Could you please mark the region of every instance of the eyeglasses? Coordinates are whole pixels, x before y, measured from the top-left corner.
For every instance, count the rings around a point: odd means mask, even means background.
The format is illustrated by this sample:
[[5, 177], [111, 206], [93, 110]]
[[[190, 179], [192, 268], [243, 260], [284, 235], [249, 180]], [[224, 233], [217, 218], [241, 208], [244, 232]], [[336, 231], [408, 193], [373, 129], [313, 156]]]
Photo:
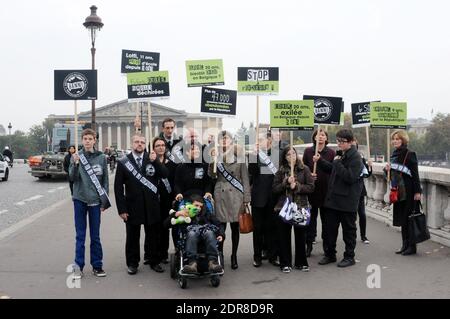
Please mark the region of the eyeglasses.
[[338, 138], [337, 140], [336, 138], [337, 143], [339, 144], [348, 143], [349, 141], [345, 139]]

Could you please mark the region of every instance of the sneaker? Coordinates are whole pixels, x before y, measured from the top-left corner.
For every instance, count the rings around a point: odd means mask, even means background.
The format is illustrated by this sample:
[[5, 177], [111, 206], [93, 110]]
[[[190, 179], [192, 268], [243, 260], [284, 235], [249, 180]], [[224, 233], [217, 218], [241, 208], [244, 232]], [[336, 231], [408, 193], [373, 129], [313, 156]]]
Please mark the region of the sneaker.
[[156, 272], [160, 273], [164, 272], [164, 270], [161, 265], [162, 264], [157, 264], [155, 265], [151, 265], [150, 268]]
[[337, 266], [341, 268], [349, 267], [350, 266], [355, 265], [355, 261], [352, 257], [352, 259], [348, 258], [345, 258], [339, 262]]
[[73, 268], [73, 273], [72, 278], [75, 280], [81, 279], [83, 276], [84, 275], [82, 271], [79, 266], [74, 265]]
[[94, 268], [93, 270], [93, 274], [97, 277], [106, 277], [106, 272], [101, 268]]
[[367, 237], [365, 237], [360, 240], [365, 244], [370, 244], [370, 242]]
[[210, 260], [208, 264], [208, 268], [210, 272], [215, 273], [219, 273], [223, 271], [223, 270], [222, 266], [218, 264], [218, 262], [214, 260]]
[[301, 266], [295, 266], [295, 269], [301, 270], [303, 272], [309, 272], [309, 266], [305, 265]]
[[281, 271], [284, 273], [290, 273], [292, 269], [291, 267], [285, 266], [286, 267], [282, 267]]
[[197, 263], [195, 262], [190, 262], [190, 263], [184, 266], [183, 268], [183, 272], [188, 273], [195, 273], [199, 272], [197, 270]]
[[267, 260], [268, 258], [268, 254], [266, 250], [262, 250], [261, 255], [261, 259], [263, 260]]
[[138, 267], [133, 266], [129, 266], [127, 270], [128, 274], [131, 275], [135, 275], [138, 271]]
[[280, 261], [279, 263], [278, 259], [270, 259], [269, 262], [270, 263], [275, 266], [278, 267], [280, 266]]

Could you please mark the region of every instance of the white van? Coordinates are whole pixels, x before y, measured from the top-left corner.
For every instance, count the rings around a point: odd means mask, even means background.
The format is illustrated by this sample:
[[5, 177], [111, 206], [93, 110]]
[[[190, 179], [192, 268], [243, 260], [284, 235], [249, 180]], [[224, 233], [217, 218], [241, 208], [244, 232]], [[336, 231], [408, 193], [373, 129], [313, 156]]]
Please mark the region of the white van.
[[7, 162], [2, 154], [0, 154], [0, 179], [3, 181], [7, 181], [9, 176], [9, 171], [8, 162]]

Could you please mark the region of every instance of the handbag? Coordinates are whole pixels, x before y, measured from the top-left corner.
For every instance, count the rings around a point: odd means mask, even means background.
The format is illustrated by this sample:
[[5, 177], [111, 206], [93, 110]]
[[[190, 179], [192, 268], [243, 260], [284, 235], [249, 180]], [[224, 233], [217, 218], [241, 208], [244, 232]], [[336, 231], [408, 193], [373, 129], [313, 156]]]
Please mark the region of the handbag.
[[309, 225], [311, 216], [311, 210], [309, 206], [301, 207], [292, 201], [290, 197], [286, 197], [286, 199], [281, 210], [280, 211], [279, 215], [283, 222], [292, 225], [296, 227], [305, 227]]
[[250, 210], [247, 204], [243, 205], [241, 210], [239, 214], [239, 225], [240, 233], [245, 234], [249, 233], [253, 231], [253, 223], [252, 216], [250, 212]]
[[[389, 200], [391, 204], [397, 203], [401, 198], [400, 197], [399, 190], [399, 184], [396, 180], [395, 185], [392, 185], [390, 191], [389, 196]], [[403, 166], [405, 166], [409, 151], [408, 151], [405, 156], [403, 163]], [[399, 176], [400, 180], [402, 177], [402, 173], [400, 173]], [[403, 186], [403, 190], [405, 193], [404, 184]], [[401, 197], [405, 197], [403, 193]], [[404, 198], [402, 198], [402, 199], [406, 199]]]
[[415, 244], [420, 243], [429, 239], [430, 239], [430, 234], [427, 226], [426, 215], [421, 211], [422, 207], [421, 202], [417, 201], [415, 205], [414, 212], [408, 218], [408, 224], [409, 238], [410, 244]]

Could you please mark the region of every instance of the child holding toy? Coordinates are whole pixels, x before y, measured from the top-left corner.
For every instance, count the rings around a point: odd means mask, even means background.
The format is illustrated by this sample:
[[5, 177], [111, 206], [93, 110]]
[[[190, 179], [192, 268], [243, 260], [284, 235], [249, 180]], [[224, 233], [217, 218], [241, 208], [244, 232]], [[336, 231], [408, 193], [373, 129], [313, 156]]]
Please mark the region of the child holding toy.
[[[170, 225], [175, 225], [186, 224], [186, 242], [185, 249], [188, 262], [183, 268], [183, 271], [187, 273], [197, 273], [197, 251], [199, 242], [204, 241], [205, 247], [205, 251], [208, 261], [208, 271], [218, 273], [224, 270], [217, 260], [219, 253], [217, 246], [217, 242], [222, 242], [225, 236], [223, 226], [212, 213], [207, 212], [203, 198], [196, 194], [192, 194], [189, 202], [181, 210], [176, 212], [172, 210], [168, 218]], [[190, 218], [190, 223], [188, 222]]]

